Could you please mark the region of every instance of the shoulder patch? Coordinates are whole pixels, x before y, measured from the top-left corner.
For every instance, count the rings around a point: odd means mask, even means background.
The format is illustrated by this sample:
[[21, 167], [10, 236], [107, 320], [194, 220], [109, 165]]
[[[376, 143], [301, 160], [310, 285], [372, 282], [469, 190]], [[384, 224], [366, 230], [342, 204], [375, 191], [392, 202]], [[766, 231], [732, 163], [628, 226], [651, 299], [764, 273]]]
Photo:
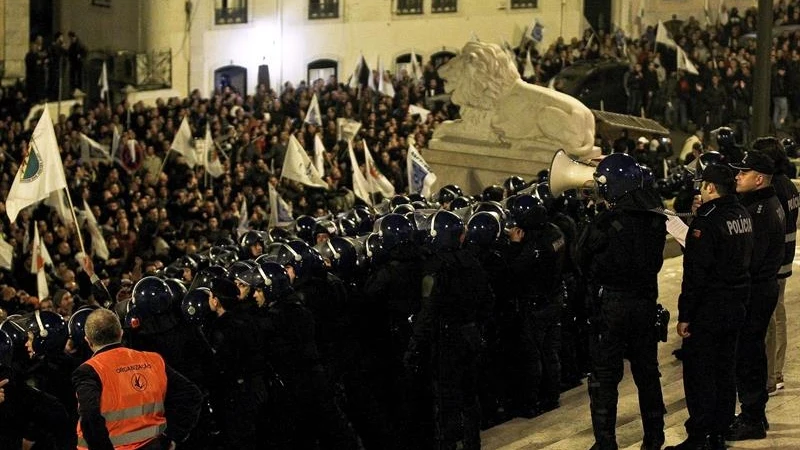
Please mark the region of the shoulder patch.
[[699, 239], [700, 238], [702, 233], [700, 229], [694, 229], [692, 233], [692, 236]]

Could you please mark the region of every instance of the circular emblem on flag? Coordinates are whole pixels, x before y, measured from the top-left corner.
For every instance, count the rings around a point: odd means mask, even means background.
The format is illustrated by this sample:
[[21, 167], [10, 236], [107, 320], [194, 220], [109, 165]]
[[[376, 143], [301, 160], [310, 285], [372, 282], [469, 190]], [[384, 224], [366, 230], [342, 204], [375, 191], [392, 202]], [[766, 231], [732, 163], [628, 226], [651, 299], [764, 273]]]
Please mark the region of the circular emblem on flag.
[[142, 374], [137, 372], [132, 375], [131, 382], [133, 388], [137, 391], [144, 391], [147, 387], [148, 383], [146, 377]]
[[40, 155], [36, 147], [33, 144], [28, 147], [29, 150], [27, 158], [23, 161], [21, 169], [21, 177], [20, 181], [24, 183], [36, 180], [42, 174], [43, 167]]

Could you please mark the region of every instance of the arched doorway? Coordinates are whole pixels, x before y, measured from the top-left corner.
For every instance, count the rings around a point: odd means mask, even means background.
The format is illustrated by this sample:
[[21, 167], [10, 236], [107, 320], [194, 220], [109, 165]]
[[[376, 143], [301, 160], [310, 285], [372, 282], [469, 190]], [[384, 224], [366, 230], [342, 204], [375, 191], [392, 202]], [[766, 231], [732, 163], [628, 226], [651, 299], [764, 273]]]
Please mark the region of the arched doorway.
[[310, 85], [321, 79], [326, 84], [333, 77], [338, 80], [338, 61], [331, 59], [317, 59], [308, 64], [307, 69], [307, 83]]
[[[395, 73], [397, 74], [398, 78], [404, 69], [409, 76], [413, 76], [413, 70], [411, 62], [411, 53], [406, 53], [400, 55], [395, 58], [395, 67], [396, 65]], [[423, 66], [423, 58], [420, 54], [414, 53], [418, 69], [421, 73]]]
[[437, 69], [441, 66], [446, 63], [451, 59], [457, 55], [453, 52], [445, 50], [443, 50], [432, 54], [430, 59], [433, 64], [434, 68]]
[[225, 87], [229, 87], [236, 92], [243, 95], [247, 95], [247, 69], [243, 67], [234, 65], [229, 65], [218, 68], [214, 72], [214, 87], [215, 91], [224, 89]]

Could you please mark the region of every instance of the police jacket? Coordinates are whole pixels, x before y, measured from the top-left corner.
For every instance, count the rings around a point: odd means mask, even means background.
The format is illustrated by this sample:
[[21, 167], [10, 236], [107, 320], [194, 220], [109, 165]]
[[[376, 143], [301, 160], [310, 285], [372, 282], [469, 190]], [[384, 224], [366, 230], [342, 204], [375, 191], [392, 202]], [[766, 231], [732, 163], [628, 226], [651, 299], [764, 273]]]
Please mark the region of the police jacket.
[[516, 281], [513, 295], [517, 300], [539, 302], [551, 299], [560, 293], [561, 283], [561, 273], [566, 251], [566, 247], [564, 235], [557, 226], [551, 223], [546, 223], [542, 228], [525, 230], [525, 234], [521, 242], [511, 242], [506, 249], [506, 257], [510, 278]]
[[784, 210], [785, 218], [785, 232], [784, 255], [781, 267], [778, 273], [778, 278], [786, 278], [792, 275], [792, 265], [795, 253], [796, 236], [798, 215], [798, 206], [800, 206], [800, 195], [797, 188], [788, 176], [782, 173], [777, 173], [773, 176], [772, 183], [776, 194]]
[[78, 398], [80, 419], [78, 431], [80, 448], [89, 448], [93, 450], [134, 449], [163, 434], [173, 441], [182, 443], [195, 425], [199, 416], [202, 397], [198, 388], [184, 377], [166, 365], [161, 357], [154, 353], [131, 350], [116, 344], [103, 347], [73, 373], [72, 379]]
[[434, 339], [436, 331], [446, 327], [454, 330], [466, 325], [476, 325], [486, 321], [491, 314], [494, 298], [485, 273], [477, 260], [470, 251], [463, 249], [434, 252], [424, 264], [421, 292], [421, 308], [413, 323], [413, 342], [417, 345], [426, 345]]
[[419, 309], [420, 287], [420, 271], [423, 259], [421, 253], [416, 246], [409, 244], [404, 244], [390, 250], [390, 260], [375, 268], [373, 272], [364, 283], [364, 294], [374, 301], [385, 305], [390, 317], [396, 320], [406, 321], [409, 316], [417, 313]]
[[622, 291], [632, 291], [657, 288], [657, 275], [663, 264], [663, 250], [665, 245], [666, 231], [665, 218], [662, 214], [645, 209], [635, 203], [630, 195], [626, 195], [612, 208], [601, 211], [590, 225], [586, 227], [579, 241], [578, 248], [581, 269], [589, 284]]
[[705, 203], [698, 208], [697, 215], [691, 224], [687, 233], [683, 265], [683, 279], [681, 293], [678, 300], [679, 322], [695, 322], [699, 320], [715, 320], [708, 315], [718, 316], [726, 314], [729, 304], [735, 302], [741, 305], [749, 296], [750, 275], [749, 271], [753, 246], [753, 228], [750, 214], [734, 195], [727, 195]]
[[288, 298], [273, 302], [269, 306], [263, 323], [266, 339], [266, 348], [269, 361], [280, 375], [285, 378], [293, 378], [300, 371], [308, 370], [318, 365], [320, 359], [315, 340], [315, 323], [311, 312], [303, 305], [295, 294], [290, 294]]
[[751, 283], [755, 284], [776, 278], [784, 258], [785, 226], [784, 211], [778, 199], [772, 186], [768, 187], [745, 193], [741, 197], [740, 202], [746, 207], [752, 218], [754, 244], [750, 267]]
[[235, 309], [226, 312], [214, 320], [208, 332], [210, 346], [213, 352], [213, 366], [215, 370], [215, 380], [209, 387], [215, 388], [219, 391], [241, 388], [245, 381], [252, 381], [263, 373], [264, 363], [262, 334], [254, 317]]

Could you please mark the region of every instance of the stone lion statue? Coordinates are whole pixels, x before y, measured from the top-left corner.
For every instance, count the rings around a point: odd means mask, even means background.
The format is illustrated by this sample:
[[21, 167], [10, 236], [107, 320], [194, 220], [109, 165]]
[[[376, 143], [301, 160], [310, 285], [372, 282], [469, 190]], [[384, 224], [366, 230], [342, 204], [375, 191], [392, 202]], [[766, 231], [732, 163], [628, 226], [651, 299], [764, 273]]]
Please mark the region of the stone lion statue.
[[446, 81], [445, 88], [451, 95], [451, 101], [460, 106], [461, 120], [443, 122], [435, 131], [433, 138], [451, 142], [462, 142], [478, 145], [482, 142], [510, 145], [513, 149], [541, 148], [564, 149], [567, 153], [581, 158], [593, 155], [595, 120], [590, 110], [576, 99], [560, 92], [524, 82], [507, 53], [497, 45], [483, 42], [467, 42], [460, 54], [439, 69], [439, 74]]

